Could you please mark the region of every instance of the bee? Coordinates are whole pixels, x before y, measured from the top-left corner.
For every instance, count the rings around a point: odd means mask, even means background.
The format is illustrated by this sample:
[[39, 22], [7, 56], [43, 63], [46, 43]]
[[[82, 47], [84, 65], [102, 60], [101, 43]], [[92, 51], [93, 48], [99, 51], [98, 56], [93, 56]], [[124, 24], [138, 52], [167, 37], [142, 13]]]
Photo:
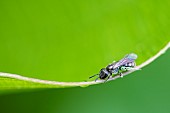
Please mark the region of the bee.
[[135, 60], [137, 59], [137, 55], [133, 53], [129, 53], [131, 54], [128, 54], [122, 59], [118, 61], [115, 61], [107, 66], [105, 67], [107, 68], [102, 68], [99, 73], [89, 77], [89, 79], [94, 77], [97, 76], [98, 76], [95, 81], [96, 81], [100, 78], [101, 79], [105, 79], [105, 83], [112, 75], [116, 75], [119, 74], [121, 78], [122, 76], [123, 78], [123, 74], [122, 73], [136, 68], [134, 68], [136, 65]]

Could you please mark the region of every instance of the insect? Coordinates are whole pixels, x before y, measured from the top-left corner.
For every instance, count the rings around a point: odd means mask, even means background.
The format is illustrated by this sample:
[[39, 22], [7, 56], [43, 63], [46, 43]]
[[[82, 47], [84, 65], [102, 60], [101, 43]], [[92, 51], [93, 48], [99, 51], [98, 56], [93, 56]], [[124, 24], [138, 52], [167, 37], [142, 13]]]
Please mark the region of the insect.
[[136, 65], [135, 60], [137, 59], [137, 55], [133, 53], [129, 53], [131, 54], [127, 54], [124, 58], [120, 60], [115, 62], [115, 61], [111, 64], [109, 64], [106, 68], [102, 68], [99, 73], [94, 75], [88, 78], [94, 78], [92, 77], [98, 76], [95, 81], [99, 79], [99, 78], [101, 79], [105, 79], [105, 82], [113, 75], [119, 74], [121, 78], [122, 77], [123, 77], [122, 71], [123, 72], [128, 71], [136, 68], [134, 68]]

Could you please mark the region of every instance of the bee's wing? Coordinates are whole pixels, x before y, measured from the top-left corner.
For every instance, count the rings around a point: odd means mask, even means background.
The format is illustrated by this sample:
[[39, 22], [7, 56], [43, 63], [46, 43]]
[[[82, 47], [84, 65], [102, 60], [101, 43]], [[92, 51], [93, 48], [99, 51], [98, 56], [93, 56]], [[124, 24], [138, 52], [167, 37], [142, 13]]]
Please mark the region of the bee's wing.
[[116, 68], [125, 64], [132, 62], [135, 62], [133, 61], [137, 59], [137, 55], [133, 53], [130, 54], [127, 54], [124, 58], [117, 62], [114, 66], [114, 68]]

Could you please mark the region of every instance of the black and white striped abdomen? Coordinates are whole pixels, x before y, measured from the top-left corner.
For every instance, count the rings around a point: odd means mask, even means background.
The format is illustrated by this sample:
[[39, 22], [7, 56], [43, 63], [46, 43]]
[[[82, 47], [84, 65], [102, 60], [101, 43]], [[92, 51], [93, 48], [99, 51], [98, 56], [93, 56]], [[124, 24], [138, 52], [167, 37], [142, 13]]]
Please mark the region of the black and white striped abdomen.
[[136, 65], [136, 63], [135, 62], [131, 62], [126, 64], [123, 66], [130, 67], [135, 67]]

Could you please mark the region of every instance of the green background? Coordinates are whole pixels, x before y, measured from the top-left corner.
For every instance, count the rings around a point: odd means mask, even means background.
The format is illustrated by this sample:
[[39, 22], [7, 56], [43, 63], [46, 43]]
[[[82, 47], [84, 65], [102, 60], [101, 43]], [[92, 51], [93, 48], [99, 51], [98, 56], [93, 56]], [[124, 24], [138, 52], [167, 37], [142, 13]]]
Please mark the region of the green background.
[[[47, 1], [43, 0], [31, 0], [27, 1], [17, 0], [0, 0], [0, 72], [7, 72], [40, 79], [60, 81], [84, 81], [90, 76], [97, 73], [101, 68], [106, 66], [114, 60], [120, 60], [125, 54], [133, 52], [138, 54], [137, 65], [142, 63], [154, 55], [170, 41], [170, 20], [170, 0], [111, 0], [61, 0], [51, 0]], [[121, 113], [169, 113], [170, 99], [169, 80], [170, 76], [170, 62], [169, 58], [170, 54], [170, 49], [168, 52], [140, 71], [137, 71], [123, 78], [103, 84], [95, 85], [84, 88], [79, 87], [58, 89], [53, 88], [49, 89], [36, 89], [39, 88], [49, 88], [48, 85], [37, 84], [8, 78], [0, 78], [0, 112], [5, 113], [80, 113], [85, 113], [89, 112], [96, 113], [110, 112]], [[33, 88], [28, 90], [27, 88]]]
[[19, 93], [7, 95], [0, 95], [0, 109], [2, 113], [104, 113], [102, 112], [109, 113], [170, 113], [170, 97], [169, 99], [170, 91], [170, 85], [169, 81], [170, 77], [170, 62], [169, 58], [170, 54], [170, 50], [165, 54], [163, 55], [154, 62], [144, 68], [140, 71], [137, 71], [123, 78], [103, 84], [90, 86], [86, 88], [82, 88], [78, 87], [76, 88], [54, 89], [50, 89], [42, 91], [32, 92]]

